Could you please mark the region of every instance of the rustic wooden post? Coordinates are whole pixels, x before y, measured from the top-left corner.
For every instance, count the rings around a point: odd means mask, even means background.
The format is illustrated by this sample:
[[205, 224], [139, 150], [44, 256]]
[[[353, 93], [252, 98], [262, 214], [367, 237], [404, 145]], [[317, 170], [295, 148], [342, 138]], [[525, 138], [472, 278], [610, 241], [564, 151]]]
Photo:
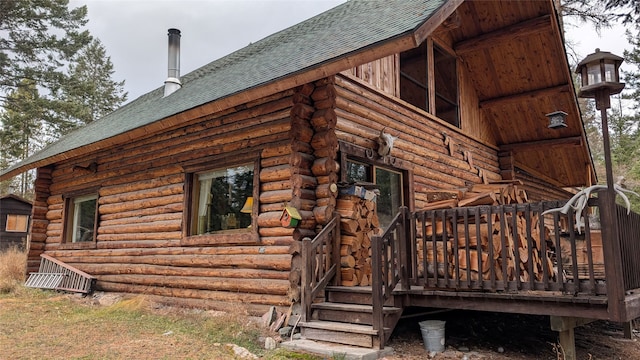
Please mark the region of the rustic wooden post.
[[340, 251], [341, 242], [340, 219], [340, 214], [334, 211], [333, 216], [334, 225], [332, 241], [333, 241], [332, 248], [332, 266], [336, 266], [336, 271], [334, 277], [332, 281], [333, 285], [340, 285], [341, 281], [340, 258], [341, 258]]
[[405, 206], [400, 207], [401, 215], [401, 231], [399, 231], [399, 262], [398, 266], [399, 266], [401, 286], [403, 290], [409, 290], [410, 288], [408, 268], [411, 262], [408, 250], [410, 248], [408, 243], [411, 239], [410, 228], [408, 225], [409, 216], [408, 215], [408, 208]]
[[373, 319], [373, 329], [377, 330], [380, 341], [380, 348], [384, 348], [384, 340], [383, 309], [383, 289], [384, 285], [383, 281], [382, 264], [381, 258], [382, 254], [382, 238], [378, 236], [374, 236], [371, 240], [372, 258], [372, 303], [373, 309], [372, 313]]
[[601, 228], [603, 243], [603, 252], [605, 267], [606, 284], [608, 303], [608, 312], [610, 316], [610, 320], [617, 321], [625, 321], [623, 314], [625, 293], [622, 266], [622, 261], [620, 249], [620, 240], [618, 235], [618, 231], [615, 200], [615, 193], [606, 189], [598, 193], [598, 203], [600, 211], [601, 221]]
[[312, 251], [312, 239], [306, 236], [302, 241], [302, 254], [303, 258], [302, 275], [302, 282], [301, 286], [302, 290], [301, 298], [302, 306], [302, 321], [305, 323], [310, 315], [311, 302], [312, 302], [311, 296], [312, 290], [311, 292], [312, 273], [313, 269], [312, 264], [313, 260]]

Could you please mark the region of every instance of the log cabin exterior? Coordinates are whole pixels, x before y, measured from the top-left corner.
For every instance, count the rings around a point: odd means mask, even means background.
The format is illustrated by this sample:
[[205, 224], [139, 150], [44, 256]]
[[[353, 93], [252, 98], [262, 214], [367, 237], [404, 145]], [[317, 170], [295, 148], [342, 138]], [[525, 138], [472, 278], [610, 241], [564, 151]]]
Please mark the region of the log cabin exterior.
[[[635, 290], [635, 277], [596, 279], [591, 270], [584, 286], [566, 276], [542, 279], [499, 279], [492, 269], [484, 280], [426, 274], [427, 258], [417, 252], [437, 243], [418, 229], [429, 219], [464, 219], [464, 225], [480, 223], [480, 217], [494, 216], [500, 227], [521, 213], [529, 229], [535, 228], [529, 216], [562, 204], [538, 202], [565, 200], [573, 195], [567, 188], [593, 185], [595, 176], [553, 1], [414, 0], [385, 2], [351, 1], [184, 75], [181, 88], [165, 97], [161, 87], [135, 100], [102, 119], [71, 134], [23, 162], [2, 171], [2, 179], [32, 168], [37, 168], [28, 270], [35, 270], [43, 253], [95, 276], [100, 290], [140, 293], [183, 305], [222, 309], [239, 306], [251, 313], [262, 313], [272, 306], [301, 315], [304, 336], [321, 340], [336, 340], [367, 347], [383, 347], [404, 306], [419, 306], [517, 312], [623, 321], [637, 317]], [[376, 183], [388, 190], [380, 193], [376, 210], [382, 231], [371, 240], [371, 287], [345, 290], [339, 286], [340, 218], [335, 215], [339, 193], [337, 184], [357, 180]], [[532, 205], [427, 211], [429, 191], [508, 181], [520, 183]], [[335, 303], [345, 298], [370, 306], [365, 321], [352, 310], [323, 309], [317, 303], [318, 296]], [[631, 257], [615, 266], [606, 258], [607, 274], [634, 273], [638, 266]], [[550, 129], [545, 114], [560, 110], [567, 113], [565, 129]], [[282, 225], [282, 213], [288, 205], [301, 216], [295, 227]], [[393, 146], [387, 154], [379, 155], [381, 133], [393, 137]], [[638, 217], [620, 219], [628, 229], [637, 229]], [[338, 319], [358, 319], [350, 329], [334, 322]], [[630, 241], [625, 241], [627, 254], [638, 253]]]

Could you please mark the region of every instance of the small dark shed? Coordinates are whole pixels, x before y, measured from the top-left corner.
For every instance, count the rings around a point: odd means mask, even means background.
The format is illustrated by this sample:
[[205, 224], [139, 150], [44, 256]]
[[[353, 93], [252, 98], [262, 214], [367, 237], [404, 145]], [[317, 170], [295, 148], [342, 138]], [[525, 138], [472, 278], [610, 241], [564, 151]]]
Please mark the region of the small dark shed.
[[31, 202], [16, 195], [10, 194], [0, 197], [0, 251], [3, 251], [15, 245], [22, 250], [26, 247], [32, 206]]

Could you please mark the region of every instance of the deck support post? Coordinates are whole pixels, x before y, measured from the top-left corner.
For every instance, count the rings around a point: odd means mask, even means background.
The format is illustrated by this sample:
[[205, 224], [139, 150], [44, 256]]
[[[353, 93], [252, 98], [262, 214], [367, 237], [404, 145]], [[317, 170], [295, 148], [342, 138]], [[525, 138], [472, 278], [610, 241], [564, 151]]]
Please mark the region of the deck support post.
[[627, 339], [632, 339], [633, 337], [633, 321], [626, 321], [628, 322], [623, 322], [624, 338]]
[[550, 316], [550, 324], [552, 330], [559, 332], [559, 337], [560, 345], [562, 348], [565, 360], [576, 360], [575, 339], [574, 328], [591, 322], [595, 320], [589, 319], [572, 317], [554, 316]]

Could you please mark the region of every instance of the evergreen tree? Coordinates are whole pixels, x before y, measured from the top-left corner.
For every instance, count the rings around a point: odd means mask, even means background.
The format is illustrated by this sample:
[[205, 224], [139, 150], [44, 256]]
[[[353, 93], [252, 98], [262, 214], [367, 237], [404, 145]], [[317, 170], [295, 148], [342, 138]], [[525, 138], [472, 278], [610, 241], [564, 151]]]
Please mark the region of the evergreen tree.
[[1, 0], [0, 5], [0, 103], [8, 100], [6, 95], [20, 87], [25, 79], [42, 89], [55, 89], [64, 80], [63, 67], [76, 53], [80, 49], [88, 43], [90, 39], [89, 31], [79, 29], [87, 23], [86, 16], [87, 12], [86, 5], [73, 9], [68, 9], [68, 0]]
[[[46, 116], [47, 111], [35, 85], [32, 81], [24, 80], [17, 89], [8, 94], [5, 110], [0, 116], [0, 157], [5, 165], [25, 159], [43, 146], [44, 132], [43, 120]], [[27, 196], [32, 182], [32, 174], [25, 172], [16, 180], [19, 184], [19, 191], [21, 196]]]
[[[63, 121], [58, 123], [63, 124], [62, 133], [66, 133], [69, 127], [81, 126], [93, 122], [118, 108], [127, 98], [127, 94], [124, 90], [124, 80], [119, 82], [112, 80], [114, 72], [112, 63], [99, 39], [94, 39], [78, 53], [69, 67], [69, 73], [65, 82], [61, 85], [60, 92], [58, 97]], [[71, 124], [66, 124], [67, 119], [73, 119]]]

